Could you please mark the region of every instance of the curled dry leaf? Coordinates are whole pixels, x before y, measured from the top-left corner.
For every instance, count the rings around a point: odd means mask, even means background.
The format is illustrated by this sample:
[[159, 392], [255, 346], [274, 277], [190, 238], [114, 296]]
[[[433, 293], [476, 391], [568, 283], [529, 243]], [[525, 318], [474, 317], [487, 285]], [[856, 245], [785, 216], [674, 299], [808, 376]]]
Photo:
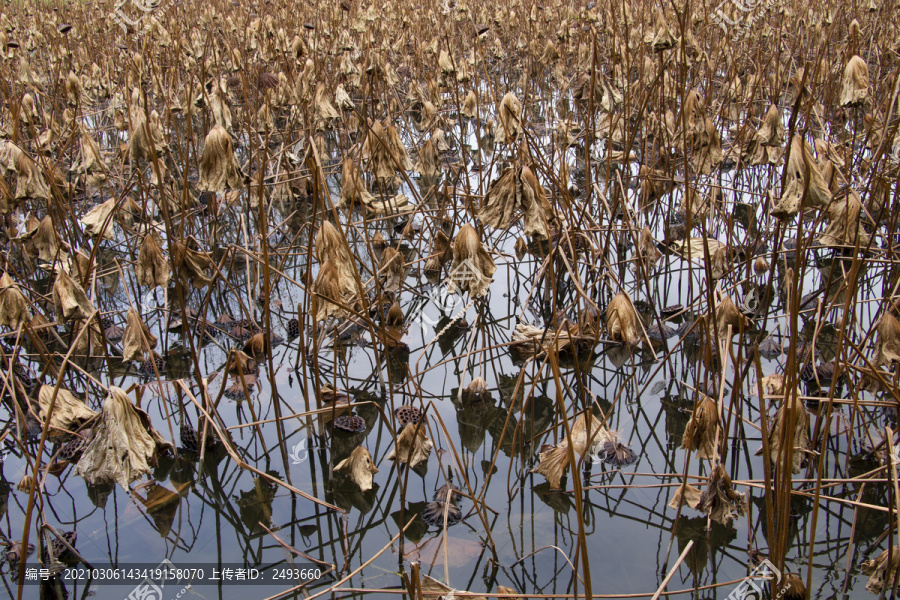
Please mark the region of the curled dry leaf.
[[574, 340], [572, 333], [568, 329], [552, 330], [547, 330], [545, 335], [545, 329], [525, 323], [518, 323], [512, 335], [512, 346], [520, 353], [531, 356], [537, 356], [547, 351], [556, 344], [557, 352], [567, 348]]
[[199, 162], [200, 179], [198, 187], [201, 191], [220, 192], [229, 189], [240, 189], [244, 181], [234, 152], [233, 143], [229, 134], [221, 125], [215, 125], [206, 137]]
[[110, 198], [109, 200], [95, 207], [82, 217], [80, 221], [84, 225], [86, 234], [93, 236], [108, 239], [114, 239], [113, 231], [114, 217], [116, 206], [116, 198]]
[[570, 443], [575, 457], [582, 457], [588, 454], [610, 462], [609, 451], [617, 445], [617, 435], [602, 423], [600, 419], [589, 413], [582, 413], [576, 418], [571, 427], [570, 436], [557, 445], [543, 448], [539, 454], [539, 465], [532, 472], [545, 476], [552, 489], [560, 489], [561, 478], [569, 465], [568, 450]]
[[14, 283], [8, 272], [4, 272], [0, 278], [0, 325], [4, 325], [10, 328], [15, 329], [19, 328], [22, 324], [30, 320], [28, 313], [28, 302], [18, 285]]
[[[779, 464], [790, 436], [793, 442], [792, 470], [794, 474], [799, 474], [805, 451], [811, 448], [809, 432], [810, 416], [797, 394], [791, 394], [780, 406], [772, 422], [769, 426], [769, 446], [770, 458], [773, 464]], [[793, 420], [795, 424], [794, 433], [790, 434], [789, 423]]]
[[523, 167], [519, 169], [507, 169], [490, 187], [477, 214], [478, 218], [487, 225], [495, 228], [508, 229], [512, 224], [518, 210], [524, 210], [524, 231], [526, 235], [547, 239], [549, 235], [549, 227], [556, 219], [545, 191], [530, 168]]
[[606, 310], [606, 324], [610, 337], [613, 341], [622, 342], [633, 345], [638, 343], [640, 337], [638, 332], [639, 324], [639, 318], [627, 293], [620, 291], [610, 302]]
[[466, 224], [459, 231], [453, 241], [452, 250], [453, 264], [449, 277], [451, 291], [455, 293], [468, 292], [472, 298], [477, 298], [486, 294], [497, 268], [490, 255], [484, 248], [476, 230], [471, 224]]
[[780, 219], [789, 219], [800, 212], [801, 200], [806, 199], [805, 207], [822, 208], [828, 206], [832, 198], [832, 194], [825, 181], [821, 171], [813, 156], [810, 144], [799, 135], [795, 135], [792, 141], [785, 186], [780, 200], [777, 205], [773, 207], [772, 214]]
[[52, 295], [57, 317], [60, 321], [79, 320], [87, 319], [94, 311], [93, 305], [80, 285], [63, 269], [59, 269], [53, 288]]
[[865, 106], [868, 102], [869, 77], [867, 64], [859, 55], [853, 55], [845, 68], [841, 82], [841, 87], [840, 102], [841, 106], [846, 108], [850, 107]]
[[727, 527], [733, 519], [746, 513], [746, 501], [745, 494], [737, 492], [733, 489], [732, 481], [722, 464], [717, 464], [713, 470], [707, 488], [703, 491], [697, 509], [708, 514], [712, 520], [716, 521]]
[[132, 307], [128, 311], [126, 319], [126, 325], [123, 337], [123, 360], [144, 362], [149, 357], [151, 350], [155, 348], [157, 343], [157, 338], [152, 334], [147, 326], [142, 320], [136, 309]]
[[371, 490], [373, 486], [373, 475], [378, 472], [367, 449], [363, 446], [359, 446], [353, 450], [350, 456], [339, 463], [335, 468], [335, 471], [346, 472], [349, 478], [360, 487], [360, 490], [364, 492]]
[[451, 243], [449, 237], [442, 230], [438, 230], [434, 236], [432, 243], [431, 253], [425, 263], [423, 268], [425, 272], [430, 274], [439, 273], [443, 268], [452, 255]]
[[38, 393], [39, 415], [42, 422], [46, 423], [48, 414], [50, 414], [49, 425], [55, 434], [75, 431], [82, 425], [94, 417], [96, 413], [79, 400], [68, 390], [59, 387], [56, 392], [56, 399], [52, 414], [49, 411], [53, 398], [54, 386], [42, 385]]
[[395, 446], [386, 458], [404, 464], [408, 464], [410, 468], [414, 468], [422, 462], [427, 460], [433, 447], [432, 441], [428, 439], [424, 431], [424, 427], [417, 424], [408, 423], [400, 433], [397, 438]]
[[779, 164], [783, 150], [785, 130], [780, 110], [774, 103], [768, 110], [761, 126], [744, 147], [742, 157], [745, 162], [755, 166], [770, 164], [775, 165]]
[[876, 366], [888, 366], [895, 361], [900, 361], [900, 321], [895, 317], [891, 311], [886, 311], [883, 316], [877, 328], [878, 334], [878, 342], [876, 348]]
[[85, 449], [76, 466], [76, 473], [92, 485], [115, 482], [127, 489], [132, 482], [151, 471], [151, 462], [155, 463], [156, 456], [164, 450], [174, 448], [152, 427], [148, 414], [134, 406], [126, 393], [118, 387], [112, 386], [102, 408], [98, 423], [94, 426], [92, 440]]
[[139, 285], [151, 287], [166, 287], [170, 277], [170, 268], [168, 262], [163, 254], [162, 249], [154, 233], [148, 233], [143, 239], [135, 268], [135, 273]]
[[393, 247], [389, 247], [384, 250], [379, 267], [379, 278], [384, 290], [391, 293], [395, 293], [399, 291], [403, 276], [403, 268], [404, 264], [403, 257], [399, 251]]
[[881, 594], [885, 588], [885, 584], [896, 581], [897, 572], [900, 567], [900, 544], [890, 549], [885, 549], [874, 559], [861, 563], [861, 571], [870, 576], [866, 586], [866, 590], [874, 594]]
[[496, 141], [501, 143], [514, 142], [521, 130], [522, 110], [522, 104], [512, 92], [508, 92], [502, 99], [499, 106], [498, 115], [499, 126], [497, 128], [496, 137]]
[[820, 244], [828, 246], [854, 246], [858, 245], [863, 249], [869, 245], [870, 237], [863, 226], [863, 207], [858, 195], [852, 191], [842, 198], [833, 200], [825, 210], [826, 218], [828, 224], [824, 233], [817, 240]]
[[194, 287], [201, 288], [210, 284], [212, 279], [207, 273], [213, 264], [210, 254], [195, 249], [198, 245], [195, 239], [190, 237], [183, 241], [179, 240], [172, 243], [172, 263], [180, 277], [185, 281], [190, 280]]
[[677, 509], [685, 504], [693, 509], [697, 508], [701, 500], [701, 491], [697, 488], [689, 484], [684, 484], [677, 487], [672, 499], [668, 505], [670, 508]]
[[363, 206], [368, 206], [376, 200], [368, 191], [359, 170], [352, 158], [348, 156], [344, 158], [342, 165], [341, 186], [341, 192], [338, 204], [338, 208], [350, 208], [357, 204]]
[[716, 445], [719, 428], [719, 417], [716, 402], [711, 398], [702, 394], [695, 406], [694, 411], [685, 429], [681, 447], [690, 451], [697, 451], [698, 459], [713, 460], [716, 455]]
[[414, 167], [415, 171], [419, 172], [422, 177], [433, 178], [440, 176], [441, 171], [439, 163], [438, 153], [433, 141], [429, 138], [425, 143], [420, 150], [418, 156], [417, 161]]
[[736, 335], [743, 332], [750, 323], [748, 318], [740, 312], [729, 296], [725, 296], [718, 305], [716, 309], [716, 316], [718, 333], [720, 340], [726, 340], [728, 337], [728, 328], [731, 327], [731, 336]]
[[[636, 253], [639, 253], [645, 267], [648, 271], [653, 269], [661, 256], [661, 253], [657, 247], [649, 227], [645, 226], [640, 235]], [[635, 269], [639, 268], [636, 262], [632, 265]]]
[[10, 142], [0, 140], [0, 174], [5, 175], [10, 171], [16, 174], [16, 184], [15, 199], [22, 199], [29, 198], [50, 200], [50, 188], [43, 174], [35, 162], [17, 146]]

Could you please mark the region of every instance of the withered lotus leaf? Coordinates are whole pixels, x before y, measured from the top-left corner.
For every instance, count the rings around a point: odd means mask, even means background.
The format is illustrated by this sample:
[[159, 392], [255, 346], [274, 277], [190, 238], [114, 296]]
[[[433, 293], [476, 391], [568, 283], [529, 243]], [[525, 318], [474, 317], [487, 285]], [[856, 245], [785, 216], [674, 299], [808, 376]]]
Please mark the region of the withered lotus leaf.
[[865, 106], [868, 101], [869, 75], [867, 64], [859, 55], [852, 56], [844, 70], [841, 84], [840, 105], [845, 107]]
[[793, 418], [795, 425], [793, 436], [792, 472], [797, 475], [800, 471], [805, 451], [811, 448], [809, 432], [810, 416], [797, 394], [790, 394], [781, 405], [769, 427], [769, 449], [771, 462], [776, 465], [782, 459], [781, 455], [785, 452], [790, 450], [785, 449], [789, 432], [789, 423]]
[[610, 337], [613, 341], [626, 343], [632, 345], [637, 344], [640, 339], [638, 317], [630, 298], [626, 292], [619, 292], [610, 302], [606, 310], [606, 324]]
[[706, 395], [701, 395], [695, 406], [694, 411], [686, 427], [681, 447], [690, 451], [697, 451], [698, 459], [713, 460], [716, 455], [716, 446], [719, 428], [719, 417], [716, 402]]
[[135, 272], [139, 285], [151, 287], [159, 286], [166, 287], [170, 278], [170, 266], [164, 255], [158, 240], [152, 232], [144, 236], [138, 256]]
[[487, 225], [496, 228], [507, 229], [513, 224], [513, 220], [519, 210], [525, 211], [525, 234], [547, 239], [549, 232], [548, 224], [554, 222], [555, 218], [552, 208], [547, 198], [546, 193], [530, 168], [523, 167], [517, 170], [510, 167], [491, 185], [478, 212], [478, 218]]
[[433, 442], [426, 437], [424, 426], [420, 424], [408, 423], [403, 429], [397, 437], [396, 442], [394, 447], [388, 455], [387, 459], [396, 461], [403, 464], [408, 464], [409, 468], [414, 468], [422, 462], [427, 460], [433, 447]]
[[729, 525], [733, 519], [746, 514], [746, 501], [745, 494], [735, 491], [730, 477], [721, 463], [713, 469], [707, 488], [703, 491], [697, 509], [707, 513], [711, 519], [725, 526]]
[[235, 155], [231, 135], [220, 125], [215, 125], [206, 137], [199, 162], [200, 179], [198, 189], [211, 192], [240, 189], [243, 183], [243, 178]]
[[94, 308], [81, 285], [74, 280], [65, 269], [59, 269], [53, 288], [52, 295], [57, 317], [60, 321], [81, 320], [86, 319], [93, 314]]
[[896, 580], [897, 572], [900, 567], [900, 544], [890, 549], [883, 550], [876, 558], [863, 562], [860, 567], [862, 572], [870, 576], [866, 586], [866, 590], [874, 594], [882, 594], [886, 583], [890, 585]]
[[497, 268], [490, 255], [483, 246], [476, 230], [471, 224], [466, 224], [459, 231], [453, 241], [452, 250], [453, 261], [449, 278], [451, 291], [456, 293], [463, 292], [468, 292], [472, 298], [477, 298], [486, 294]]
[[56, 390], [56, 398], [51, 415], [50, 407], [53, 402], [54, 386], [50, 385], [41, 385], [38, 393], [39, 415], [41, 421], [46, 423], [49, 414], [49, 423], [52, 433], [58, 434], [68, 432], [72, 432], [95, 416], [96, 412], [92, 410], [79, 400], [68, 390], [61, 387]]
[[82, 217], [80, 221], [85, 226], [85, 232], [89, 235], [109, 239], [114, 239], [113, 233], [114, 217], [116, 206], [116, 198], [110, 198], [110, 199], [92, 209]]
[[76, 466], [76, 473], [93, 485], [114, 482], [127, 489], [132, 482], [151, 472], [151, 463], [155, 464], [156, 458], [162, 451], [174, 448], [152, 426], [148, 415], [134, 405], [124, 390], [112, 385], [102, 407], [97, 424], [93, 428], [91, 441], [85, 449]]
[[16, 329], [29, 320], [28, 309], [28, 302], [18, 285], [14, 283], [8, 272], [4, 272], [0, 279], [0, 325], [4, 325], [13, 329]]
[[345, 472], [352, 481], [358, 485], [361, 491], [365, 492], [371, 490], [373, 486], [373, 475], [378, 472], [367, 449], [363, 446], [359, 446], [352, 451], [349, 457], [345, 459], [336, 465], [335, 470], [341, 472]]
[[144, 323], [136, 309], [132, 307], [128, 311], [126, 319], [126, 325], [123, 337], [123, 360], [130, 361], [135, 360], [141, 362], [145, 361], [149, 357], [151, 350], [155, 348], [157, 343], [157, 338], [150, 331], [146, 324]]

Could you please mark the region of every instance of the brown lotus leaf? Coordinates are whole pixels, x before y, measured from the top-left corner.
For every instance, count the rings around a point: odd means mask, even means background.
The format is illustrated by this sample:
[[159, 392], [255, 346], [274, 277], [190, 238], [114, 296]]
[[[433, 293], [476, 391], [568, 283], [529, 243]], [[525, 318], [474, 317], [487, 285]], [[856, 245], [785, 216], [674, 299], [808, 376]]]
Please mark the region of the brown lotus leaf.
[[729, 296], [724, 296], [716, 308], [716, 318], [718, 333], [720, 340], [726, 340], [728, 337], [728, 327], [731, 326], [731, 336], [736, 335], [743, 332], [750, 324], [748, 317], [742, 314], [730, 298]]
[[833, 200], [825, 210], [827, 223], [826, 231], [817, 240], [820, 244], [828, 246], [857, 246], [857, 242], [863, 250], [870, 243], [870, 237], [863, 226], [863, 218], [864, 214], [863, 207], [858, 195], [854, 191], [839, 200]]
[[116, 205], [116, 198], [110, 198], [109, 200], [93, 208], [80, 219], [85, 228], [85, 232], [89, 235], [107, 239], [114, 239], [113, 228]]
[[497, 115], [499, 123], [496, 133], [496, 141], [501, 143], [514, 142], [521, 131], [522, 127], [522, 104], [512, 92], [508, 92], [501, 100]]
[[368, 210], [380, 216], [387, 216], [399, 214], [410, 205], [408, 198], [403, 194], [398, 194], [383, 201], [374, 201], [367, 205]]
[[452, 250], [453, 263], [449, 277], [450, 289], [453, 293], [469, 292], [471, 298], [477, 298], [486, 294], [497, 268], [488, 252], [483, 246], [476, 230], [471, 224], [466, 224], [459, 231], [453, 241]]
[[358, 485], [361, 491], [366, 492], [372, 489], [373, 485], [373, 474], [378, 472], [367, 449], [363, 446], [359, 446], [352, 451], [349, 457], [338, 463], [335, 467], [336, 471], [346, 472], [349, 478]]
[[143, 362], [149, 357], [151, 350], [155, 348], [157, 343], [157, 338], [152, 334], [136, 309], [131, 307], [127, 314], [125, 331], [123, 337], [123, 360]]
[[53, 402], [54, 386], [48, 385], [42, 385], [38, 391], [39, 419], [46, 424], [48, 414], [50, 414], [49, 424], [54, 433], [74, 432], [86, 422], [92, 419], [97, 413], [86, 406], [82, 401], [77, 399], [70, 391], [60, 387], [56, 391], [56, 397], [52, 413], [50, 413], [50, 407]]
[[174, 449], [173, 445], [165, 440], [152, 426], [146, 413], [133, 405], [127, 394], [120, 388], [112, 386], [104, 403], [97, 423], [92, 430], [93, 438], [84, 450], [76, 466], [76, 473], [92, 485], [115, 482], [127, 489], [132, 482], [151, 472], [151, 465], [161, 451]]
[[316, 87], [313, 104], [315, 121], [317, 129], [325, 129], [330, 125], [331, 121], [339, 119], [340, 115], [333, 105], [329, 97], [326, 89], [324, 83], [319, 82]]
[[876, 347], [876, 366], [888, 366], [895, 361], [900, 361], [900, 322], [891, 311], [886, 311], [883, 316], [877, 327], [878, 337], [878, 341]]
[[148, 233], [143, 239], [135, 268], [135, 274], [139, 285], [151, 287], [166, 287], [170, 277], [170, 266], [164, 255], [159, 242], [154, 233]]
[[424, 427], [418, 424], [408, 423], [397, 437], [395, 445], [386, 459], [398, 461], [399, 463], [408, 464], [409, 468], [414, 468], [422, 462], [427, 460], [433, 447], [432, 441], [428, 439], [425, 433]]
[[799, 135], [795, 135], [791, 144], [791, 152], [788, 165], [786, 184], [779, 202], [772, 210], [772, 214], [781, 219], [789, 219], [799, 212], [802, 199], [807, 198], [806, 207], [823, 208], [828, 206], [832, 198], [832, 194], [825, 181], [821, 171], [812, 154], [811, 146]]
[[521, 260], [525, 257], [528, 252], [528, 243], [525, 238], [520, 236], [517, 240], [514, 248], [517, 260]]
[[550, 485], [550, 489], [560, 489], [561, 478], [569, 465], [568, 449], [570, 444], [576, 459], [587, 455], [598, 456], [605, 453], [608, 445], [616, 443], [616, 434], [603, 424], [600, 419], [589, 413], [583, 412], [573, 422], [569, 431], [570, 435], [557, 445], [543, 448], [539, 454], [539, 466], [532, 471], [544, 476]]
[[618, 342], [622, 342], [632, 345], [636, 344], [640, 341], [638, 316], [629, 296], [626, 292], [619, 292], [610, 302], [606, 310], [606, 325], [611, 340]]
[[98, 144], [89, 134], [87, 128], [82, 128], [82, 133], [80, 141], [80, 160], [73, 170], [77, 173], [87, 175], [87, 184], [93, 187], [98, 187], [104, 183], [107, 179], [108, 169], [100, 154], [100, 149]]
[[329, 259], [322, 265], [314, 282], [313, 288], [315, 293], [314, 302], [317, 306], [316, 319], [321, 322], [332, 316], [342, 317], [347, 314], [342, 273], [334, 259]]
[[712, 256], [710, 263], [710, 273], [711, 277], [714, 281], [724, 278], [730, 270], [729, 263], [726, 251], [726, 247], [720, 246]]
[[399, 251], [393, 247], [389, 247], [384, 250], [379, 267], [379, 278], [384, 290], [391, 293], [395, 293], [399, 291], [403, 276], [403, 270], [404, 264], [403, 257]]
[[783, 396], [785, 391], [785, 383], [784, 376], [780, 374], [773, 374], [763, 377], [761, 382], [764, 394], [776, 396]]
[[23, 324], [30, 320], [28, 312], [28, 301], [17, 284], [14, 283], [8, 272], [4, 272], [0, 279], [0, 325], [4, 325], [13, 329], [17, 329]]
[[671, 249], [683, 258], [689, 260], [700, 262], [704, 262], [704, 245], [708, 246], [709, 255], [711, 259], [720, 248], [725, 248], [725, 244], [713, 238], [691, 238], [687, 241], [681, 240], [677, 240], [672, 244]]
[[656, 12], [655, 31], [651, 39], [651, 45], [654, 52], [659, 52], [673, 48], [677, 43], [676, 39], [671, 33], [665, 16], [661, 10], [657, 8]]
[[433, 237], [432, 242], [431, 254], [426, 261], [423, 268], [426, 273], [437, 273], [441, 271], [447, 262], [452, 256], [451, 242], [449, 237], [442, 230], [438, 230]]
[[703, 492], [697, 509], [708, 514], [712, 520], [716, 521], [727, 527], [733, 519], [746, 514], [746, 501], [745, 494], [737, 492], [733, 489], [732, 481], [722, 464], [717, 464], [711, 474], [708, 486]]
[[363, 206], [369, 206], [375, 199], [368, 191], [360, 173], [353, 159], [348, 156], [343, 159], [341, 181], [341, 192], [338, 204], [339, 208], [352, 207], [356, 204]]
[[391, 180], [398, 171], [412, 170], [412, 164], [395, 126], [391, 125], [386, 128], [379, 121], [375, 121], [369, 129], [362, 147], [362, 156], [367, 159], [366, 170], [374, 175], [378, 180]]
[[57, 232], [53, 221], [49, 214], [38, 223], [36, 228], [29, 233], [28, 222], [26, 225], [26, 233], [24, 237], [30, 238], [31, 244], [33, 250], [32, 254], [36, 254], [40, 260], [47, 262], [53, 262], [58, 258], [62, 258], [65, 247]]
[[470, 119], [474, 119], [478, 113], [478, 106], [477, 97], [474, 90], [470, 90], [464, 99], [461, 110], [462, 115]]
[[691, 149], [691, 162], [693, 170], [698, 174], [709, 175], [716, 169], [723, 159], [722, 145], [720, 136], [715, 124], [710, 118], [703, 116], [704, 126], [693, 137]]
[[419, 172], [422, 177], [433, 178], [440, 176], [441, 172], [438, 158], [438, 154], [433, 141], [429, 138], [425, 143], [420, 150], [417, 161], [414, 167], [415, 171]]
[[516, 351], [529, 356], [536, 356], [548, 351], [555, 345], [558, 352], [567, 348], [574, 342], [574, 338], [577, 333], [564, 328], [559, 330], [547, 330], [545, 336], [545, 329], [525, 323], [518, 323], [512, 335], [511, 342]]
[[0, 140], [0, 174], [5, 175], [10, 171], [16, 174], [16, 184], [15, 199], [22, 199], [29, 198], [50, 200], [50, 188], [43, 174], [37, 164], [20, 148], [11, 142]]
[[184, 282], [190, 280], [194, 287], [201, 288], [210, 284], [213, 279], [206, 273], [214, 265], [210, 254], [194, 249], [197, 245], [196, 240], [190, 237], [183, 241], [179, 240], [172, 243], [172, 265]]
[[199, 173], [200, 177], [198, 189], [202, 191], [217, 192], [241, 189], [243, 184], [243, 177], [235, 154], [231, 137], [227, 131], [220, 125], [215, 125], [206, 137], [199, 162]]
[[386, 320], [386, 324], [390, 326], [401, 326], [404, 322], [404, 313], [399, 303], [394, 302], [388, 311]]
[[896, 581], [898, 569], [900, 569], [900, 544], [890, 549], [883, 550], [876, 558], [863, 562], [860, 567], [862, 572], [870, 576], [866, 586], [866, 590], [874, 594], [882, 594], [887, 583], [889, 585]]
[[779, 464], [783, 450], [787, 442], [789, 431], [788, 427], [791, 419], [795, 419], [795, 429], [793, 435], [793, 445], [792, 468], [794, 474], [799, 474], [805, 451], [811, 448], [809, 432], [810, 416], [797, 394], [791, 394], [781, 405], [769, 427], [769, 444], [770, 460], [775, 464]]
[[658, 261], [662, 254], [657, 247], [649, 227], [645, 226], [640, 235], [635, 258], [631, 259], [634, 261], [633, 266], [635, 270], [639, 269], [636, 259], [638, 253], [645, 268], [649, 271], [653, 269]]
[[[132, 102], [131, 119], [127, 149], [128, 159], [135, 165], [141, 160], [152, 162], [154, 156], [159, 156], [163, 150], [162, 138], [154, 137], [154, 128], [140, 104], [139, 97], [135, 100], [135, 94], [140, 92], [135, 88], [132, 95]], [[161, 135], [157, 128], [156, 133]]]
[[690, 451], [696, 451], [699, 459], [712, 460], [716, 457], [716, 447], [719, 428], [719, 417], [716, 402], [711, 398], [702, 394], [695, 406], [691, 417], [685, 429], [681, 447]]
[[841, 82], [840, 105], [845, 108], [863, 106], [867, 105], [868, 101], [869, 76], [867, 64], [859, 55], [853, 55], [845, 68]]
[[689, 484], [681, 484], [675, 491], [671, 500], [668, 505], [670, 508], [677, 509], [685, 504], [693, 509], [697, 508], [701, 500], [701, 491], [697, 488]]
[[93, 314], [94, 308], [80, 284], [73, 279], [64, 269], [59, 269], [52, 291], [52, 296], [57, 316], [60, 321], [81, 320], [86, 319]]
[[746, 144], [742, 153], [742, 157], [745, 162], [755, 166], [770, 164], [775, 165], [779, 164], [783, 150], [785, 129], [782, 120], [781, 113], [776, 104], [772, 104], [769, 109], [760, 127]]
[[525, 216], [525, 234], [548, 239], [548, 223], [555, 219], [554, 215], [543, 188], [537, 180], [530, 168], [523, 167], [519, 170], [508, 168], [490, 187], [477, 214], [478, 218], [487, 225], [496, 228], [507, 229], [511, 226], [518, 211], [523, 209]]

